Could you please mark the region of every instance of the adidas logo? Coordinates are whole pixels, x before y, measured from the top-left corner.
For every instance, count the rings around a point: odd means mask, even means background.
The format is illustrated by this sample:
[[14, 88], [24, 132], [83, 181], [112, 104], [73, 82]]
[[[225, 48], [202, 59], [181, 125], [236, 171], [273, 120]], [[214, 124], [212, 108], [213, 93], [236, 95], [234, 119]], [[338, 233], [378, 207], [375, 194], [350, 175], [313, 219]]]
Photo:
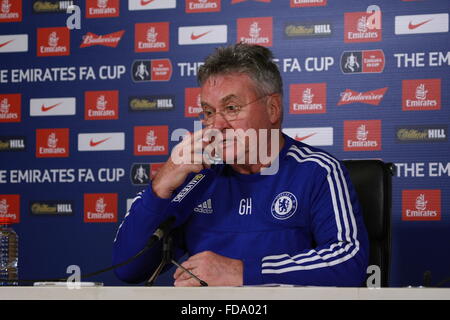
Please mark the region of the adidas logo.
[[211, 203], [211, 199], [209, 199], [203, 202], [203, 203], [199, 205], [195, 208], [194, 209], [195, 212], [202, 213], [210, 214], [213, 213], [212, 205]]

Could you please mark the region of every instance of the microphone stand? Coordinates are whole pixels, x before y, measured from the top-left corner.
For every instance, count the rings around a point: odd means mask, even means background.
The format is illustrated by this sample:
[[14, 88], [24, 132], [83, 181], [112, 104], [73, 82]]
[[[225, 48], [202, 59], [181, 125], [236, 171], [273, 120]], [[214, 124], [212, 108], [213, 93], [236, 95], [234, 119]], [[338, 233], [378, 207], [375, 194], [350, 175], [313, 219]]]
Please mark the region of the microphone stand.
[[162, 239], [162, 256], [161, 261], [159, 265], [152, 275], [145, 284], [145, 286], [152, 286], [166, 265], [171, 263], [180, 268], [184, 271], [188, 273], [188, 274], [199, 282], [201, 286], [209, 286], [206, 282], [200, 279], [188, 270], [182, 266], [173, 259], [172, 244], [172, 238], [169, 233], [164, 235]]

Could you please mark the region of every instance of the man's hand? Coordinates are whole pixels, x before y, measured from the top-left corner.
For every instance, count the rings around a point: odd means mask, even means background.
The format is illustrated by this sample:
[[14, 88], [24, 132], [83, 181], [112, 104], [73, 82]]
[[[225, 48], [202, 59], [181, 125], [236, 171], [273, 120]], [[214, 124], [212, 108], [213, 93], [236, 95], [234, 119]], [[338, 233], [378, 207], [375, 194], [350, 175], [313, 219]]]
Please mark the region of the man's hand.
[[[205, 251], [192, 256], [187, 260], [181, 264], [185, 268], [207, 283], [210, 286], [239, 286], [243, 285], [243, 262], [240, 260], [229, 258], [222, 256], [210, 251]], [[178, 268], [174, 274], [174, 286], [200, 286], [200, 283], [186, 272], [185, 272], [180, 268]]]
[[208, 143], [203, 140], [204, 136], [203, 135], [204, 130], [200, 130], [185, 137], [182, 142], [176, 145], [172, 151], [171, 155], [165, 164], [159, 169], [157, 174], [152, 178], [152, 188], [156, 195], [161, 198], [170, 198], [174, 190], [184, 182], [189, 173], [193, 172], [197, 173], [210, 166], [203, 162], [202, 153], [203, 149]]

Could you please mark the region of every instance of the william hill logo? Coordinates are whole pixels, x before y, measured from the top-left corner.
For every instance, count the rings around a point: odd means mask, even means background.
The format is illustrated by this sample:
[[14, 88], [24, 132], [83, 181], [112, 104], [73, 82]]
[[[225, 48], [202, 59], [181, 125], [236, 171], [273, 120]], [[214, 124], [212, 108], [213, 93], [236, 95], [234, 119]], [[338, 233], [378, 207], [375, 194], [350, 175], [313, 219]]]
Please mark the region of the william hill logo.
[[441, 220], [441, 189], [435, 189], [433, 190], [402, 190], [402, 220], [407, 221], [425, 221], [429, 220], [432, 221]]
[[165, 96], [135, 96], [129, 97], [129, 104], [130, 110], [135, 111], [147, 111], [166, 110], [170, 110], [174, 109], [175, 103], [175, 96], [169, 95]]
[[396, 127], [396, 134], [397, 142], [403, 143], [414, 142], [444, 142], [448, 141], [448, 125], [429, 125], [427, 126], [424, 125], [420, 126], [412, 126]]
[[332, 34], [332, 28], [330, 23], [299, 23], [301, 22], [295, 23], [288, 23], [285, 25], [284, 32], [286, 37], [291, 39], [294, 38], [322, 37], [331, 36]]
[[42, 1], [38, 1], [34, 0], [33, 5], [33, 12], [36, 13], [66, 13], [68, 7], [73, 5], [76, 4], [75, 1], [50, 0]]
[[0, 152], [5, 151], [25, 151], [26, 147], [26, 145], [25, 141], [26, 137], [24, 136], [10, 136], [6, 137], [1, 135], [0, 140]]
[[30, 210], [31, 214], [36, 215], [70, 215], [74, 214], [73, 205], [73, 201], [30, 201]]

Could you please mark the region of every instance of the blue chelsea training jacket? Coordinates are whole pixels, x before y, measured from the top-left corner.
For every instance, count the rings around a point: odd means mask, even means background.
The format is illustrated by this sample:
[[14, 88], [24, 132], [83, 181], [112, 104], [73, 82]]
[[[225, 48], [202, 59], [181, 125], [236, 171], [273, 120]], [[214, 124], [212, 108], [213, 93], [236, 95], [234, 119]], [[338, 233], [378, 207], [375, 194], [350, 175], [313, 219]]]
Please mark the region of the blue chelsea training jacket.
[[[356, 193], [345, 168], [340, 162], [326, 152], [284, 136], [286, 141], [279, 155], [279, 169], [275, 175], [239, 174], [227, 165], [216, 165], [217, 176], [204, 193], [200, 195], [194, 206], [184, 209], [174, 230], [175, 256], [180, 257], [187, 252], [189, 256], [208, 250], [227, 257], [242, 260], [244, 265], [244, 285], [271, 284], [284, 284], [326, 286], [359, 286], [363, 284], [368, 260], [368, 239]], [[168, 210], [170, 199], [157, 198], [150, 187], [138, 194], [119, 228], [114, 242], [113, 263], [121, 263], [141, 250], [160, 223], [174, 213]], [[131, 263], [115, 270], [119, 279], [132, 283], [138, 283], [148, 279], [161, 260], [161, 247], [159, 244]]]

